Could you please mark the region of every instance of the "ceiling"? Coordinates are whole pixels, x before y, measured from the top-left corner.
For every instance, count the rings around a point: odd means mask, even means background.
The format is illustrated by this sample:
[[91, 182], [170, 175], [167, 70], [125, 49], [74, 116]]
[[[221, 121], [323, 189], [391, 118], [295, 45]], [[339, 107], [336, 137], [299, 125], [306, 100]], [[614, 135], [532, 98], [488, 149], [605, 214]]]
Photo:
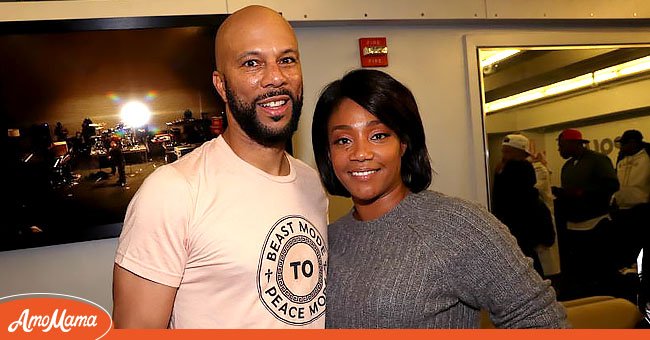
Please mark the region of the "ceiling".
[[650, 46], [602, 47], [582, 47], [531, 49], [525, 50], [511, 57], [486, 67], [483, 70], [483, 83], [485, 94], [485, 102], [489, 102], [535, 88], [575, 77], [604, 68], [650, 55]]

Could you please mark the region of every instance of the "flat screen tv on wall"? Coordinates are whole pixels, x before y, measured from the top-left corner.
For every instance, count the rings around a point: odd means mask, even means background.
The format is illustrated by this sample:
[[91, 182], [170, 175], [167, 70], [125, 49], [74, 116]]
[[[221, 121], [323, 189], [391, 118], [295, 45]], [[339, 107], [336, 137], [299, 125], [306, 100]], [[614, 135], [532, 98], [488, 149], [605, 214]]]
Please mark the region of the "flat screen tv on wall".
[[225, 15], [176, 16], [13, 22], [0, 22], [0, 116], [6, 132], [3, 138], [4, 162], [6, 166], [3, 189], [5, 200], [3, 218], [0, 224], [0, 251], [115, 237], [119, 235], [128, 203], [146, 177], [161, 165], [174, 161], [202, 143], [218, 135], [223, 127], [223, 105], [213, 87], [211, 74], [214, 69], [214, 35]]

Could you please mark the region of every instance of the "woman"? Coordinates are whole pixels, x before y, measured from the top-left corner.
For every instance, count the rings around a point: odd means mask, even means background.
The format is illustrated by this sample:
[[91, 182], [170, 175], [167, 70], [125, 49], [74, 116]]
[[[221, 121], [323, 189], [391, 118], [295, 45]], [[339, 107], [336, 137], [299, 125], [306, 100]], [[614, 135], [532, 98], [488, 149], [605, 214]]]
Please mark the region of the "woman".
[[486, 308], [496, 326], [517, 328], [534, 327], [554, 328], [567, 326], [565, 313], [549, 283], [542, 280], [518, 248], [515, 240], [501, 223], [483, 209], [471, 203], [426, 190], [431, 181], [431, 171], [422, 124], [414, 97], [406, 87], [385, 73], [375, 70], [357, 70], [330, 84], [325, 88], [316, 106], [312, 128], [313, 147], [322, 181], [330, 194], [351, 197], [354, 205], [350, 213], [329, 226], [328, 299], [326, 326], [332, 328], [475, 328], [479, 326], [479, 311]]

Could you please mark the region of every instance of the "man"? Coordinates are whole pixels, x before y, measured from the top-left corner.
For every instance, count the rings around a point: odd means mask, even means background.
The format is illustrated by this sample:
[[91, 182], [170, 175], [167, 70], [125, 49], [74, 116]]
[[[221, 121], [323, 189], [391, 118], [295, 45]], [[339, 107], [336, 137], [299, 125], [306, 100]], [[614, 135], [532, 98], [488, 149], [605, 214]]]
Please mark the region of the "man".
[[509, 134], [502, 141], [502, 161], [497, 167], [494, 177], [494, 182], [492, 206], [492, 211], [497, 218], [507, 226], [524, 254], [533, 259], [533, 265], [540, 275], [545, 275], [537, 251], [538, 247], [552, 245], [555, 236], [550, 212], [540, 199], [538, 190], [536, 186], [536, 174], [533, 166], [528, 159], [530, 155], [530, 142], [526, 136], [519, 134]]
[[644, 237], [648, 237], [650, 214], [650, 144], [643, 142], [643, 134], [637, 130], [626, 130], [618, 141], [620, 145], [619, 161], [617, 163], [617, 174], [620, 184], [620, 189], [612, 196], [612, 210], [611, 214], [621, 240], [617, 242], [620, 246], [620, 261], [619, 266], [628, 266], [633, 263], [641, 248]]
[[586, 294], [603, 294], [600, 288], [608, 285], [602, 283], [611, 272], [609, 255], [603, 247], [607, 237], [609, 204], [612, 194], [618, 190], [619, 184], [611, 160], [606, 156], [586, 148], [587, 140], [583, 139], [580, 131], [575, 129], [566, 129], [561, 132], [558, 138], [558, 146], [561, 157], [567, 160], [561, 169], [561, 188], [553, 187], [553, 193], [556, 197], [555, 208], [558, 232], [563, 231], [564, 246], [560, 240], [560, 247], [564, 272], [570, 276], [573, 281], [578, 283], [579, 289]]
[[111, 175], [115, 175], [117, 173], [119, 178], [116, 184], [123, 187], [126, 186], [126, 174], [125, 169], [126, 163], [125, 158], [122, 147], [121, 140], [118, 138], [111, 138], [109, 146], [109, 156], [111, 164]]
[[217, 69], [213, 74], [214, 86], [225, 103], [228, 126], [221, 136], [208, 142], [172, 164], [161, 167], [148, 178], [136, 194], [128, 209], [118, 247], [114, 272], [114, 319], [116, 327], [155, 328], [322, 328], [324, 324], [327, 253], [326, 223], [327, 201], [316, 171], [285, 153], [285, 146], [297, 126], [302, 104], [302, 77], [297, 40], [291, 26], [277, 13], [262, 6], [250, 6], [233, 13], [218, 30], [216, 40]]
[[68, 132], [67, 128], [64, 127], [61, 122], [57, 122], [54, 131], [55, 136], [57, 141], [67, 141]]
[[587, 140], [583, 139], [580, 131], [573, 129], [566, 129], [558, 136], [558, 146], [561, 157], [567, 160], [561, 169], [561, 188], [553, 187], [553, 194], [562, 201], [567, 222], [567, 228], [571, 230], [591, 230], [608, 214], [609, 204], [612, 194], [618, 190], [619, 184], [612, 162], [608, 157], [586, 148]]

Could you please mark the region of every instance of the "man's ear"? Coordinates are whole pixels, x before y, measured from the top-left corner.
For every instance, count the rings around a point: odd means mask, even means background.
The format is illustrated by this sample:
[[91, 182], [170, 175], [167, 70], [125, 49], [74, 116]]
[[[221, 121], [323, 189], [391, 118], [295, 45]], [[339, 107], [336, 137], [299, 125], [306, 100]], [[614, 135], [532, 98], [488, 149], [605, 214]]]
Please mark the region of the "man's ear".
[[227, 103], [227, 98], [225, 88], [225, 80], [222, 73], [218, 71], [213, 71], [212, 79], [213, 83], [214, 86], [220, 96], [225, 103]]
[[404, 155], [406, 151], [408, 146], [407, 144], [402, 142], [403, 143], [400, 143], [401, 152], [400, 157], [404, 156]]

